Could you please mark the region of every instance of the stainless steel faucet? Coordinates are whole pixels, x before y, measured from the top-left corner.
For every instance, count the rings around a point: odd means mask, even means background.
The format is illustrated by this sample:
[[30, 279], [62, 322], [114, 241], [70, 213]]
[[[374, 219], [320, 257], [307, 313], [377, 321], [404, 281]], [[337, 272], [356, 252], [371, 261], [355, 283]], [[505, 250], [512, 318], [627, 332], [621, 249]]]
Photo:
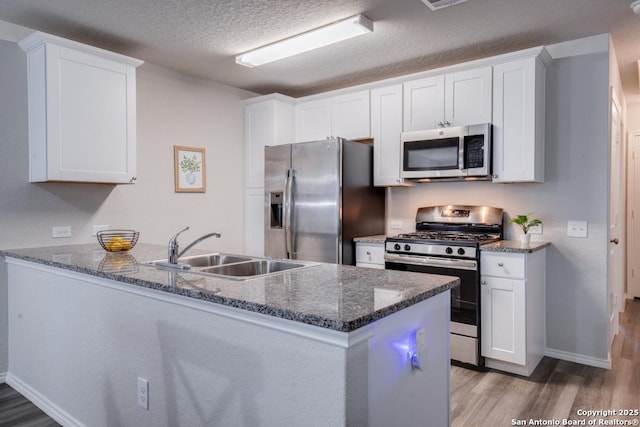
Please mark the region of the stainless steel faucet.
[[210, 237], [215, 237], [220, 238], [221, 234], [216, 232], [210, 233], [200, 237], [191, 243], [184, 249], [181, 251], [179, 251], [179, 246], [177, 238], [180, 234], [189, 229], [188, 226], [183, 229], [174, 235], [170, 240], [168, 246], [168, 264], [178, 265], [178, 259], [186, 252], [194, 246], [204, 240]]

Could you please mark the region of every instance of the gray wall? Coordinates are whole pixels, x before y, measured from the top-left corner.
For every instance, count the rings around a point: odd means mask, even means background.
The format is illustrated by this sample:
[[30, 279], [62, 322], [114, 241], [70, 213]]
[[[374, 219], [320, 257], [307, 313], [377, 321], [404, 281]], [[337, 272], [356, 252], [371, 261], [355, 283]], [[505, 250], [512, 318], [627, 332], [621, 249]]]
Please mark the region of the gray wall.
[[[493, 184], [486, 182], [420, 184], [412, 188], [389, 189], [388, 220], [401, 220], [406, 230], [414, 226], [416, 209], [421, 206], [452, 203], [490, 205], [504, 208], [509, 216], [531, 212], [544, 221], [543, 234], [532, 239], [552, 241], [552, 246], [547, 249], [547, 348], [598, 361], [606, 361], [608, 354], [607, 258], [608, 198], [608, 73], [608, 52], [556, 59], [547, 70], [546, 135], [546, 174], [544, 184]], [[567, 238], [567, 220], [585, 220], [589, 222], [588, 238]], [[506, 224], [506, 237], [517, 239], [520, 232], [512, 225]], [[387, 230], [393, 234], [399, 230]]]
[[[172, 234], [188, 224], [191, 228], [182, 238], [185, 243], [209, 231], [220, 231], [224, 237], [203, 242], [199, 247], [232, 252], [243, 252], [243, 200], [244, 112], [240, 100], [255, 94], [178, 73], [150, 64], [144, 64], [137, 70], [137, 154], [138, 180], [135, 185], [120, 185], [28, 183], [28, 144], [26, 56], [15, 42], [0, 40], [0, 248], [13, 248], [96, 242], [91, 235], [91, 225], [107, 224], [112, 228], [132, 228], [140, 231], [140, 242], [166, 244]], [[206, 151], [207, 171], [207, 189], [205, 194], [174, 193], [173, 177], [173, 145], [204, 147]], [[6, 330], [7, 307], [6, 296], [6, 275], [0, 268], [0, 373], [7, 371]], [[70, 224], [74, 236], [68, 239], [51, 239], [51, 227]]]

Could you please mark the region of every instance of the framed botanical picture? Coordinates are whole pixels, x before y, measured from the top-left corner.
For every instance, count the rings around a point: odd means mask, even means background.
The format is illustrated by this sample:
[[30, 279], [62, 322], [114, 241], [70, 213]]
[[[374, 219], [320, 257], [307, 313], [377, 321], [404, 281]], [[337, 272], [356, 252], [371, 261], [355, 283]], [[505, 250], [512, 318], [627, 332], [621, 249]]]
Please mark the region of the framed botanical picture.
[[205, 153], [205, 149], [201, 148], [182, 146], [174, 146], [174, 163], [175, 185], [175, 192], [205, 192], [206, 188], [206, 176]]

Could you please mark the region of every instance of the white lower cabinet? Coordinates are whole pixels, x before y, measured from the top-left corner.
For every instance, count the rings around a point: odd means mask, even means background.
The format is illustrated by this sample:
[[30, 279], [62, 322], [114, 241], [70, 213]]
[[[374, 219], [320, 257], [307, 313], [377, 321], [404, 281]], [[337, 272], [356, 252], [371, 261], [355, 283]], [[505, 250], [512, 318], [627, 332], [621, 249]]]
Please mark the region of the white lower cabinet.
[[384, 252], [385, 254], [384, 243], [374, 243], [356, 242], [356, 266], [372, 268], [385, 269]]
[[531, 374], [544, 355], [545, 340], [545, 249], [530, 253], [481, 252], [481, 352], [487, 367], [526, 376]]

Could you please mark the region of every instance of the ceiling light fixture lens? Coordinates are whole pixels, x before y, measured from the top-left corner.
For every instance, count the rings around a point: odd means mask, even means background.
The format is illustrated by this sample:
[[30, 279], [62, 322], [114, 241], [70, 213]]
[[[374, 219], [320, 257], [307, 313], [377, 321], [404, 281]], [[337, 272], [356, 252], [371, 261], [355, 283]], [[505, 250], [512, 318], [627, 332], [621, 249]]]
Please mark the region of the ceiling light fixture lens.
[[275, 61], [309, 51], [364, 34], [369, 33], [373, 31], [373, 22], [363, 15], [360, 14], [292, 37], [253, 50], [236, 56], [236, 63], [249, 67], [254, 67]]

